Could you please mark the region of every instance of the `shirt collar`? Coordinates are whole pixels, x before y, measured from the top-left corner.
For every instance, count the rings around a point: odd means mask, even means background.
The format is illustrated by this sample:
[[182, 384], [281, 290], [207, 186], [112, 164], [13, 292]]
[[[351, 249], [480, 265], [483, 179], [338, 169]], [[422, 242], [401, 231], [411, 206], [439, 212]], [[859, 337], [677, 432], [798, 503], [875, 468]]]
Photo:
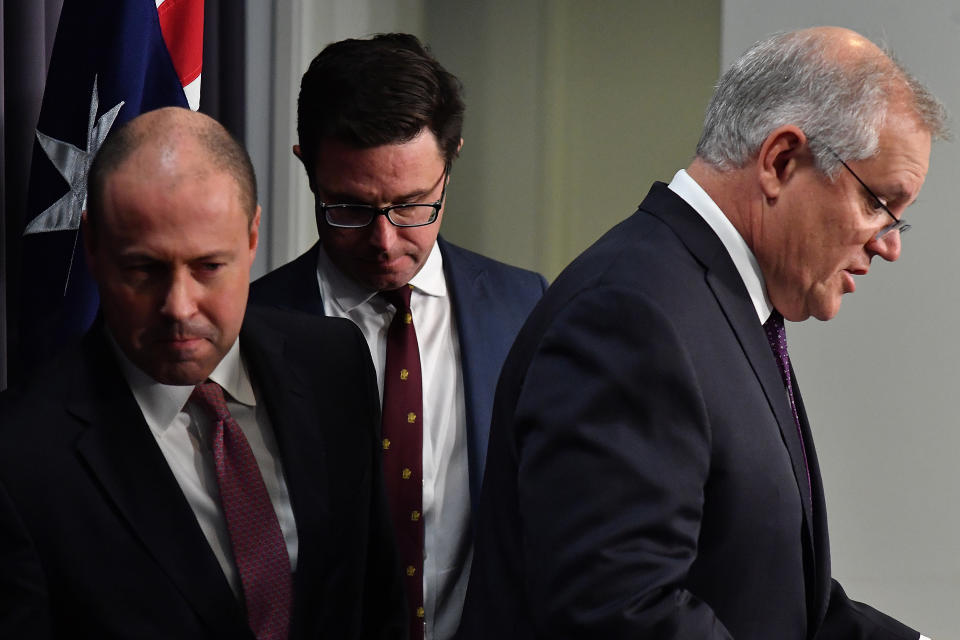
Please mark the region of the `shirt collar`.
[[[194, 385], [169, 385], [158, 382], [130, 361], [116, 342], [108, 330], [108, 338], [117, 355], [121, 370], [151, 430], [160, 435], [172, 424], [178, 413], [182, 411], [194, 389]], [[242, 404], [255, 407], [256, 402], [248, 372], [240, 354], [239, 340], [235, 340], [230, 349], [210, 375], [209, 379], [219, 384], [230, 398]]]
[[[374, 298], [378, 292], [356, 282], [336, 267], [325, 250], [321, 243], [318, 247], [317, 272], [321, 292], [325, 300], [328, 296], [345, 312], [349, 312]], [[446, 281], [443, 272], [443, 259], [436, 240], [425, 262], [409, 283], [416, 290], [423, 294], [436, 297], [443, 297], [447, 295]]]
[[669, 189], [678, 195], [686, 202], [704, 219], [721, 241], [734, 263], [748, 292], [760, 322], [765, 322], [774, 309], [767, 294], [764, 277], [754, 254], [738, 231], [718, 206], [706, 192], [684, 169], [677, 172], [669, 185]]

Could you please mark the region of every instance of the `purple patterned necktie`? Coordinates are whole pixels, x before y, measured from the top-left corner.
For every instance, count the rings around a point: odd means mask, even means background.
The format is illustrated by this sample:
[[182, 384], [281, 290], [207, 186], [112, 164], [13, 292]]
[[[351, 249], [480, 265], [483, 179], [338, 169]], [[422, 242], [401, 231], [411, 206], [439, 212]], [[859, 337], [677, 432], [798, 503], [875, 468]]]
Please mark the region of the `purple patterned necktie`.
[[382, 416], [383, 466], [388, 497], [399, 552], [404, 570], [408, 607], [409, 640], [422, 640], [424, 636], [423, 578], [424, 528], [422, 513], [422, 439], [423, 411], [421, 366], [417, 338], [410, 306], [412, 286], [406, 285], [394, 290], [381, 291], [380, 296], [395, 307], [396, 311], [388, 330], [383, 389]]
[[285, 541], [275, 512], [251, 448], [239, 425], [228, 411], [222, 388], [216, 383], [209, 381], [196, 386], [190, 399], [207, 411], [214, 423], [213, 448], [217, 482], [234, 558], [241, 580], [249, 624], [258, 640], [287, 640], [292, 597], [292, 573]]
[[784, 319], [780, 312], [774, 309], [767, 321], [763, 325], [771, 348], [779, 366], [782, 379], [787, 392], [794, 421], [800, 442], [808, 484], [809, 495], [812, 501], [812, 485], [803, 436], [801, 428], [793, 391], [789, 357], [787, 347]]

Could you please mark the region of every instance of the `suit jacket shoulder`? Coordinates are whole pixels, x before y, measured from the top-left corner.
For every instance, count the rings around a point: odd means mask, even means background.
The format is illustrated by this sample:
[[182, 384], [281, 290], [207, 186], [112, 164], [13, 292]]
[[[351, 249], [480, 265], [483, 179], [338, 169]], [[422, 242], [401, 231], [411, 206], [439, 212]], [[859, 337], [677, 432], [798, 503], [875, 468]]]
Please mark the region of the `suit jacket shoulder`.
[[[466, 411], [471, 496], [475, 505], [478, 495], [485, 462], [494, 391], [503, 361], [520, 327], [546, 288], [547, 282], [540, 274], [505, 264], [448, 242], [438, 236], [461, 352], [461, 369], [463, 374]], [[316, 275], [317, 254], [320, 246], [318, 242], [308, 251], [289, 263], [260, 278], [251, 285], [251, 303], [321, 315], [325, 314]]]
[[311, 249], [290, 262], [259, 278], [251, 284], [249, 302], [253, 304], [268, 306], [318, 315], [324, 314], [316, 273], [317, 255], [320, 246], [317, 242]]
[[[95, 330], [45, 374], [44, 384], [31, 387], [7, 405], [0, 434], [0, 484], [8, 494], [0, 500], [0, 526], [10, 525], [16, 554], [0, 554], [0, 573], [16, 572], [15, 598], [0, 601], [0, 636], [43, 637], [43, 620], [52, 627], [53, 637], [114, 637], [207, 639], [252, 638], [242, 608], [228, 586], [191, 509], [145, 421], [100, 330]], [[239, 341], [260, 402], [265, 402], [276, 438], [297, 527], [299, 558], [295, 577], [291, 640], [318, 637], [327, 632], [345, 638], [390, 638], [403, 629], [402, 589], [385, 503], [379, 460], [379, 406], [373, 370], [363, 338], [351, 322], [249, 307]], [[34, 617], [34, 633], [20, 633], [22, 612], [47, 611]]]
[[831, 598], [825, 520], [812, 442], [807, 450], [815, 496], [812, 507], [801, 442], [775, 361], [741, 278], [719, 239], [699, 215], [662, 183], [654, 186], [638, 211], [605, 234], [558, 277], [524, 325], [504, 365], [496, 400], [471, 579], [460, 632], [463, 638], [562, 636], [571, 629], [604, 637], [816, 639], [828, 598], [844, 623], [826, 625], [820, 630], [843, 629], [843, 637], [915, 639], [917, 635], [844, 607], [838, 595]]
[[510, 289], [503, 292], [509, 296], [540, 298], [547, 285], [545, 278], [539, 273], [504, 263], [446, 241], [443, 237], [438, 237], [438, 242], [446, 264], [449, 260], [452, 270], [469, 274], [487, 273], [500, 284], [506, 285]]

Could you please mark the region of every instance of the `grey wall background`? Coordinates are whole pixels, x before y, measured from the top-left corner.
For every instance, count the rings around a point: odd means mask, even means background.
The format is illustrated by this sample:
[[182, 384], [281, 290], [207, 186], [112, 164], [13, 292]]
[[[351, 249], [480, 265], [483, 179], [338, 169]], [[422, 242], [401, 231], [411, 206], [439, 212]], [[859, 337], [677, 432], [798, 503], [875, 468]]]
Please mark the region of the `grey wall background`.
[[255, 275], [285, 263], [311, 245], [316, 238], [312, 199], [302, 170], [289, 151], [296, 138], [294, 115], [299, 79], [312, 57], [330, 41], [392, 30], [413, 31], [429, 44], [440, 61], [464, 81], [467, 106], [463, 151], [453, 170], [442, 233], [450, 240], [508, 262], [539, 270], [550, 278], [609, 227], [632, 212], [654, 179], [669, 180], [677, 169], [688, 163], [697, 139], [703, 111], [719, 69], [720, 3], [715, 0], [672, 0], [665, 2], [626, 0], [333, 0], [248, 0], [248, 141], [260, 181], [264, 223]]
[[425, 35], [439, 59], [461, 78], [466, 87], [467, 111], [462, 158], [456, 166], [444, 221], [444, 234], [450, 239], [506, 261], [539, 270], [550, 278], [612, 225], [633, 212], [654, 179], [669, 180], [677, 168], [687, 165], [698, 136], [703, 110], [718, 71], [720, 4], [712, 1], [637, 2], [633, 0], [582, 0], [508, 1], [428, 0], [425, 4]]
[[[917, 224], [905, 238], [901, 259], [893, 264], [875, 261], [868, 277], [858, 279], [856, 292], [846, 297], [838, 317], [826, 323], [813, 320], [788, 327], [790, 350], [810, 416], [827, 492], [834, 572], [851, 595], [897, 615], [936, 640], [960, 637], [960, 474], [957, 470], [960, 441], [956, 406], [960, 381], [960, 342], [950, 330], [960, 324], [960, 287], [957, 282], [956, 238], [960, 237], [957, 197], [960, 146], [956, 143], [935, 143], [926, 185], [908, 214]], [[954, 115], [955, 130], [960, 109], [960, 4], [931, 0], [846, 0], [840, 3], [821, 0], [728, 0], [724, 1], [722, 58], [724, 67], [764, 33], [819, 24], [845, 25], [893, 48], [900, 60], [934, 90]]]
[[[492, 0], [248, 0], [248, 138], [260, 182], [265, 217], [257, 274], [293, 259], [316, 239], [312, 202], [302, 171], [289, 152], [295, 138], [295, 101], [300, 76], [315, 53], [330, 41], [392, 30], [416, 32], [466, 85], [465, 148], [453, 171], [443, 232], [449, 239], [492, 256], [541, 271], [550, 278], [610, 226], [632, 212], [654, 180], [667, 180], [691, 159], [706, 104], [719, 71], [756, 40], [773, 31], [818, 24], [846, 25], [893, 47], [903, 62], [925, 80], [956, 114], [960, 114], [960, 8], [941, 1], [827, 0]], [[960, 636], [960, 507], [956, 458], [960, 440], [953, 400], [960, 378], [957, 366], [960, 344], [947, 330], [960, 322], [960, 298], [954, 289], [955, 238], [960, 237], [955, 190], [960, 147], [942, 142], [935, 147], [926, 187], [909, 214], [915, 224], [897, 264], [876, 263], [832, 322], [789, 325], [791, 352], [812, 422], [826, 486], [835, 573], [852, 596], [880, 607], [938, 640]]]

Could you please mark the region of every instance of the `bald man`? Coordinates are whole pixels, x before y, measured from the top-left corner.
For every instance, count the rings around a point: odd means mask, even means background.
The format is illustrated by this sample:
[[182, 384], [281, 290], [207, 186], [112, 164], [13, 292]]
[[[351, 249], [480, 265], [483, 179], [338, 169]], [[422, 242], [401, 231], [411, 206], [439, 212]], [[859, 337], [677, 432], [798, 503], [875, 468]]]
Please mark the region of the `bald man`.
[[932, 138], [944, 131], [944, 108], [914, 79], [866, 39], [845, 29], [821, 28], [774, 36], [755, 45], [722, 76], [710, 105], [695, 160], [668, 184], [656, 183], [635, 214], [611, 230], [561, 274], [529, 318], [506, 361], [497, 392], [471, 580], [460, 635], [466, 639], [548, 638], [694, 640], [917, 640], [918, 633], [867, 606], [849, 600], [831, 576], [824, 493], [807, 416], [787, 354], [783, 320], [831, 319], [875, 257], [892, 262], [899, 258], [906, 210], [918, 195], [927, 172]]
[[0, 638], [276, 639], [400, 637], [404, 628], [402, 587], [386, 509], [379, 462], [378, 395], [374, 371], [363, 336], [349, 321], [246, 308], [250, 269], [257, 246], [260, 216], [252, 167], [244, 149], [212, 118], [174, 107], [144, 114], [111, 133], [92, 165], [83, 231], [88, 263], [100, 289], [101, 315], [81, 344], [66, 353], [16, 398], [5, 398], [0, 443]]

